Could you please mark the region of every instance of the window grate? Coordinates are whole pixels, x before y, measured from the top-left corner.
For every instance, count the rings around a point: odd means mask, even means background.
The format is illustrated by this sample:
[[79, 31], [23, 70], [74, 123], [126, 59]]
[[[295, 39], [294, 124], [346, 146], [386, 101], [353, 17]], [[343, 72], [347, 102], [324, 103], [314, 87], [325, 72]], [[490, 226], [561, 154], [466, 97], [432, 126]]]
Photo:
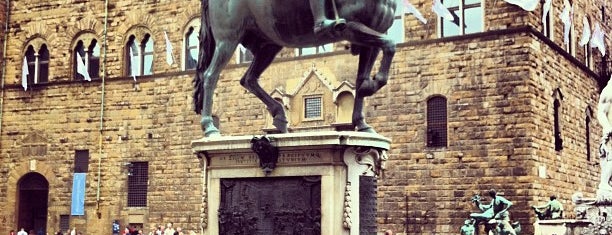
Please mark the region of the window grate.
[[69, 220], [70, 222], [70, 215], [60, 215], [59, 220], [59, 225], [60, 231], [66, 231], [70, 229]]
[[447, 103], [446, 98], [439, 96], [430, 98], [427, 102], [427, 147], [447, 147]]
[[311, 97], [305, 99], [305, 118], [308, 119], [314, 118], [318, 118], [322, 117], [322, 102], [321, 97]]
[[128, 176], [128, 190], [127, 207], [147, 207], [148, 176], [148, 162], [132, 162], [129, 170], [130, 174]]
[[77, 173], [87, 173], [88, 171], [89, 155], [89, 151], [87, 150], [75, 150], [75, 167], [74, 172]]

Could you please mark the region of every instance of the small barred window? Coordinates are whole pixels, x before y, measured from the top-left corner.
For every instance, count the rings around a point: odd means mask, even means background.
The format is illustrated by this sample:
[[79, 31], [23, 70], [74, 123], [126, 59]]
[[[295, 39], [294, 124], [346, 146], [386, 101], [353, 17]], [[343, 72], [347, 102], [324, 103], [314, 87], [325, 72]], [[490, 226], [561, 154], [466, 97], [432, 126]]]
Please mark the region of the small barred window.
[[427, 147], [447, 147], [447, 101], [445, 97], [439, 96], [431, 97], [427, 102]]
[[132, 162], [129, 167], [128, 182], [128, 190], [127, 207], [147, 207], [148, 178], [148, 162]]
[[305, 99], [305, 106], [304, 104], [305, 110], [305, 116], [303, 116], [307, 119], [320, 118], [322, 117], [322, 102], [321, 97], [310, 97]]

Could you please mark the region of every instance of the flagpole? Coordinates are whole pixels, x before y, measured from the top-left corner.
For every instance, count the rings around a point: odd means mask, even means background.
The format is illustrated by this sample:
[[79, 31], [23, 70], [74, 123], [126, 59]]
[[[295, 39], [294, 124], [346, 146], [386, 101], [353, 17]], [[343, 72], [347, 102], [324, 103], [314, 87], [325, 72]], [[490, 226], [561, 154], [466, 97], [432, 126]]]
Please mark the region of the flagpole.
[[[6, 0], [6, 19], [5, 17], [6, 22], [5, 22], [3, 47], [2, 64], [2, 74], [1, 78], [2, 80], [0, 86], [1, 91], [0, 94], [0, 135], [2, 134], [3, 108], [5, 90], [6, 66], [7, 62], [6, 57], [7, 53], [8, 35], [10, 16], [10, 0]], [[2, 147], [0, 144], [0, 148]]]
[[103, 33], [103, 60], [102, 64], [101, 85], [101, 98], [100, 115], [99, 138], [99, 144], [98, 165], [97, 180], [96, 203], [96, 211], [99, 217], [100, 213], [100, 200], [101, 178], [101, 166], [103, 147], [102, 148], [103, 131], [104, 117], [105, 95], [105, 81], [106, 73], [107, 51], [107, 40], [108, 18], [108, 0], [105, 0], [104, 26]]

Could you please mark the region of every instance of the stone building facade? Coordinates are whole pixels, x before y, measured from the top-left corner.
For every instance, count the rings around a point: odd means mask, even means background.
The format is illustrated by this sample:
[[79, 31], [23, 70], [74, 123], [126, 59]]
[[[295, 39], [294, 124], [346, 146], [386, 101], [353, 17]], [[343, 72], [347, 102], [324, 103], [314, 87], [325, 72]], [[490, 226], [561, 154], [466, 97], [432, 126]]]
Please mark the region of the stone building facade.
[[[199, 161], [191, 152], [190, 141], [202, 137], [198, 117], [190, 110], [193, 70], [189, 70], [189, 35], [199, 27], [200, 2], [192, 0], [170, 1], [84, 1], [18, 1], [0, 2], [0, 23], [4, 25], [6, 9], [10, 12], [6, 57], [1, 61], [6, 72], [0, 105], [0, 231], [7, 232], [20, 226], [36, 229], [43, 227], [49, 232], [75, 227], [86, 234], [109, 234], [115, 219], [123, 226], [130, 224], [145, 227], [171, 222], [188, 230], [199, 231], [201, 211], [201, 175]], [[572, 30], [572, 42], [568, 48], [563, 43], [563, 25], [559, 18], [564, 1], [553, 0], [549, 31], [544, 31], [541, 17], [542, 5], [531, 13], [502, 1], [485, 0], [457, 7], [463, 10], [475, 8], [481, 10], [480, 30], [447, 37], [445, 25], [431, 13], [431, 1], [412, 1], [430, 22], [423, 25], [411, 15], [397, 16], [402, 28], [389, 84], [367, 102], [366, 114], [368, 122], [380, 133], [393, 141], [387, 170], [379, 182], [378, 222], [380, 230], [391, 229], [401, 234], [455, 234], [468, 215], [476, 209], [470, 202], [470, 196], [494, 187], [514, 203], [511, 216], [530, 232], [534, 217], [528, 206], [543, 203], [552, 191], [571, 210], [570, 196], [578, 190], [592, 196], [598, 181], [599, 171], [597, 149], [601, 129], [594, 118], [600, 87], [608, 81], [600, 73], [601, 54], [577, 45], [583, 24], [577, 23]], [[300, 50], [285, 49], [260, 79], [263, 87], [285, 105], [290, 115], [291, 131], [308, 131], [338, 128], [347, 122], [357, 62], [342, 42], [312, 55], [297, 56]], [[224, 135], [244, 135], [263, 134], [270, 126], [270, 119], [262, 103], [238, 84], [248, 65], [248, 55], [238, 50], [234, 61], [224, 71], [218, 85], [214, 111]], [[574, 19], [586, 16], [610, 32], [610, 5], [603, 0], [575, 1]], [[75, 173], [85, 173], [84, 215], [70, 215]], [[303, 100], [311, 96], [321, 96], [321, 118], [303, 119]], [[89, 83], [77, 74], [76, 52], [82, 53], [89, 69], [99, 72]], [[132, 77], [131, 44], [140, 42], [142, 55], [138, 76]], [[166, 63], [165, 33], [174, 46], [172, 66]], [[32, 70], [26, 91], [22, 84], [24, 56]], [[444, 114], [441, 124], [429, 126], [431, 113]], [[472, 22], [463, 17], [462, 22], [473, 28]], [[610, 37], [606, 35], [606, 45], [612, 45]]]
[[[1, 4], [0, 2], [0, 25], [2, 25], [2, 30], [0, 30], [0, 42], [3, 46], [5, 43], [4, 44], [5, 38], [5, 29], [7, 20], [6, 7], [6, 2], [2, 2]], [[0, 59], [3, 59], [4, 52], [4, 48], [2, 47], [0, 50]]]

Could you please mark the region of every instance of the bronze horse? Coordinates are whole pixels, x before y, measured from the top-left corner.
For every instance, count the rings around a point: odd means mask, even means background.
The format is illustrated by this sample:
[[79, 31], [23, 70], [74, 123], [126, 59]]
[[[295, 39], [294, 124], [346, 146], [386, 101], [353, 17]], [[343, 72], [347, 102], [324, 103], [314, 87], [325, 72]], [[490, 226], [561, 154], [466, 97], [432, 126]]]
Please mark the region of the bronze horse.
[[[351, 42], [351, 51], [354, 55], [359, 54], [359, 63], [356, 82], [356, 94], [352, 119], [352, 123], [358, 131], [375, 132], [364, 120], [363, 107], [364, 98], [372, 95], [387, 83], [390, 66], [395, 52], [395, 42], [383, 33], [392, 25], [396, 8], [396, 0], [331, 0], [326, 3], [327, 16], [333, 16], [335, 8], [339, 17], [346, 19], [347, 23], [344, 29], [317, 35], [313, 31], [313, 19], [308, 0], [202, 0], [199, 59], [195, 81], [194, 100], [195, 112], [202, 115], [201, 125], [206, 137], [220, 134], [219, 130], [213, 125], [212, 114], [213, 95], [221, 70], [228, 63], [239, 43], [243, 45], [252, 52], [254, 57], [246, 73], [241, 79], [241, 85], [254, 94], [266, 105], [273, 118], [273, 124], [279, 132], [286, 133], [288, 124], [282, 105], [273, 99], [258, 83], [259, 77], [272, 62], [277, 53], [284, 47], [311, 47], [344, 40]], [[369, 77], [378, 53], [382, 50], [383, 54], [380, 69], [374, 77]]]

